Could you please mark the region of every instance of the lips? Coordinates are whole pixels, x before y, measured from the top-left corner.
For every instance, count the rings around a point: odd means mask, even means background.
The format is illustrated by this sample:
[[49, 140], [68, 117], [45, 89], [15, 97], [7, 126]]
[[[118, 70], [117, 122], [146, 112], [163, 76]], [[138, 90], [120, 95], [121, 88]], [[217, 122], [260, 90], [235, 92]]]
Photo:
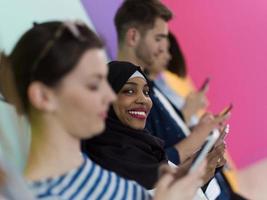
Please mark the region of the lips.
[[147, 111], [148, 113], [147, 109], [143, 108], [136, 108], [134, 109], [128, 110], [128, 114], [132, 117], [136, 119], [145, 120], [147, 117]]
[[104, 121], [107, 117], [107, 111], [104, 111], [100, 113], [99, 115]]

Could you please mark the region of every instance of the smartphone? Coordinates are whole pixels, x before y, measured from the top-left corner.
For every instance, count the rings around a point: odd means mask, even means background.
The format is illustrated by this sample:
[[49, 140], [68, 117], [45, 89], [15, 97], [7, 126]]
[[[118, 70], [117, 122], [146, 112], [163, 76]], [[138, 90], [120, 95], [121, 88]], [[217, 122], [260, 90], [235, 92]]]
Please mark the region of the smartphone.
[[229, 113], [233, 108], [233, 104], [232, 103], [222, 111], [222, 112], [218, 115], [223, 116]]
[[214, 129], [209, 135], [205, 141], [201, 148], [194, 159], [189, 170], [189, 172], [195, 171], [201, 163], [206, 157], [207, 155], [213, 147], [216, 142], [218, 139], [220, 135], [220, 131], [219, 133], [218, 129]]
[[229, 124], [226, 124], [222, 132], [222, 135], [220, 136], [224, 141], [226, 137], [228, 134], [230, 129], [229, 126], [230, 128]]
[[208, 85], [210, 81], [210, 77], [207, 77], [201, 86], [199, 90], [200, 91], [204, 91], [205, 89]]

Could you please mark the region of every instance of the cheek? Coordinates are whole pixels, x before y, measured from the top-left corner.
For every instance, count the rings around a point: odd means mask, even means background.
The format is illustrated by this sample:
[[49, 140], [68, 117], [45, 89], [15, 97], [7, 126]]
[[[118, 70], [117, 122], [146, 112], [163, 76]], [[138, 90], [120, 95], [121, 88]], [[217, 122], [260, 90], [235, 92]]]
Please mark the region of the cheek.
[[127, 109], [125, 103], [124, 105], [124, 101], [123, 103], [118, 103], [117, 101], [117, 103], [113, 105], [113, 108], [117, 116], [120, 118], [124, 115], [125, 115], [125, 113]]
[[151, 99], [149, 97], [148, 103], [149, 111], [149, 113], [152, 108], [153, 104]]
[[158, 43], [154, 38], [155, 37], [151, 37], [150, 39], [149, 37], [148, 45], [151, 50], [154, 49], [155, 52], [155, 47], [156, 49], [159, 45], [159, 41]]
[[88, 91], [75, 89], [73, 91], [65, 96], [65, 106], [63, 103], [62, 106], [63, 112], [67, 115], [75, 115], [76, 117], [89, 118], [93, 117], [99, 112], [101, 108], [100, 103], [101, 105], [101, 100], [94, 95], [90, 94], [88, 94]]
[[86, 110], [90, 109], [89, 110], [93, 108], [92, 103], [97, 101], [95, 100], [91, 96], [84, 94], [86, 93], [78, 92], [77, 93], [73, 93], [69, 98], [70, 100], [69, 104], [70, 102], [73, 106], [75, 109], [75, 107], [80, 109], [81, 110], [85, 109]]
[[127, 110], [128, 110], [132, 102], [128, 97], [118, 97], [117, 102], [113, 104], [113, 108], [117, 116], [121, 121], [125, 121], [126, 119], [127, 114]]

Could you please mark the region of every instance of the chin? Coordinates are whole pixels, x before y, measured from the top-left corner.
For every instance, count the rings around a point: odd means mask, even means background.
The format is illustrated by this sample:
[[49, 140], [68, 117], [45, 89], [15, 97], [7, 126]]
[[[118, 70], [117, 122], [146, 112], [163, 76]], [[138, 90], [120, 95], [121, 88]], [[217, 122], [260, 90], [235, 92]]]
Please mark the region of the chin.
[[98, 135], [102, 134], [105, 128], [105, 124], [103, 123], [99, 124], [101, 123], [97, 124], [94, 126], [90, 127], [90, 129], [88, 129], [87, 134], [89, 134], [85, 137], [88, 139], [92, 138]]
[[98, 135], [102, 134], [105, 128], [105, 124], [103, 123], [99, 124], [96, 125], [98, 126], [95, 126], [94, 130], [92, 130], [93, 135]]
[[129, 127], [132, 127], [133, 129], [142, 130], [146, 127], [145, 126], [144, 124], [140, 125], [142, 124], [135, 124]]

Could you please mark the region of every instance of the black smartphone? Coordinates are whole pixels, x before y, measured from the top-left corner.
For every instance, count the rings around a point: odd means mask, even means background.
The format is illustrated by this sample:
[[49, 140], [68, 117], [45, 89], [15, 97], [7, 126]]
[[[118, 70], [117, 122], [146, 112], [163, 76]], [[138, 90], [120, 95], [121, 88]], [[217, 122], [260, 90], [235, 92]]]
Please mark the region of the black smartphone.
[[233, 108], [233, 104], [232, 103], [222, 111], [222, 112], [218, 115], [223, 116], [229, 113]]
[[210, 81], [210, 77], [207, 77], [204, 81], [199, 90], [200, 91], [204, 91], [205, 89], [208, 85]]

